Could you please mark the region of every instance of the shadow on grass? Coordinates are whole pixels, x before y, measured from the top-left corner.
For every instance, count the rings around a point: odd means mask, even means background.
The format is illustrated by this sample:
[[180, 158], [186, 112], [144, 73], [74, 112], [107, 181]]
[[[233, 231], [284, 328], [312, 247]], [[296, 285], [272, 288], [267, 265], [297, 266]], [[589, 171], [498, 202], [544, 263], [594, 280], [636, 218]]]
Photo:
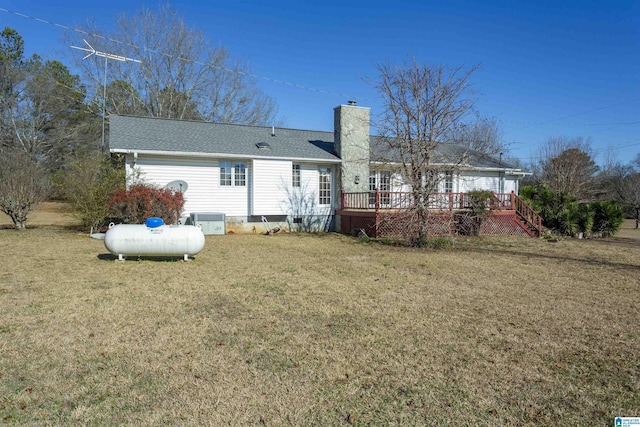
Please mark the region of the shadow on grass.
[[624, 237], [615, 237], [607, 239], [593, 239], [592, 242], [599, 244], [612, 244], [616, 246], [621, 246], [640, 249], [640, 239]]
[[[141, 261], [164, 262], [184, 262], [182, 256], [129, 256], [125, 257], [126, 261]], [[118, 261], [118, 256], [107, 253], [99, 254], [98, 253], [97, 258], [102, 261]], [[195, 257], [189, 257], [189, 261], [195, 260]]]
[[[28, 223], [26, 226], [26, 230], [57, 230], [78, 233], [86, 232], [88, 235], [89, 233], [86, 229], [79, 225], [59, 225], [51, 224], [53, 225], [45, 224], [37, 224], [33, 225]], [[9, 230], [22, 231], [25, 229], [16, 229], [13, 224], [0, 224], [0, 230]]]
[[[567, 255], [549, 254], [542, 252], [533, 252], [519, 251], [513, 248], [504, 249], [475, 247], [471, 246], [458, 246], [461, 250], [469, 252], [488, 253], [494, 253], [502, 255], [534, 259], [542, 259], [566, 261], [588, 264], [594, 264], [628, 270], [636, 270], [640, 271], [640, 265], [620, 263], [599, 259], [589, 258], [580, 258]], [[633, 247], [637, 246], [636, 242]], [[608, 243], [612, 242], [610, 239]]]

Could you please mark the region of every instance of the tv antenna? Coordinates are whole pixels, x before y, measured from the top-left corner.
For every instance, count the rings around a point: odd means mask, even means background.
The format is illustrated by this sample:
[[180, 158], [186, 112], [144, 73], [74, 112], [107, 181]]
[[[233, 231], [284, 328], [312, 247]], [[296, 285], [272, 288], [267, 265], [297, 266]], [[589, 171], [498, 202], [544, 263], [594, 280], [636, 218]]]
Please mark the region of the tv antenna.
[[132, 62], [141, 63], [142, 61], [119, 55], [98, 51], [93, 48], [84, 38], [83, 40], [88, 47], [84, 47], [70, 46], [72, 48], [84, 51], [89, 53], [82, 58], [84, 60], [94, 55], [105, 58], [103, 92], [103, 106], [102, 129], [101, 151], [104, 156], [105, 140], [105, 129], [106, 107], [106, 95], [107, 73], [108, 60], [110, 59], [122, 62]]

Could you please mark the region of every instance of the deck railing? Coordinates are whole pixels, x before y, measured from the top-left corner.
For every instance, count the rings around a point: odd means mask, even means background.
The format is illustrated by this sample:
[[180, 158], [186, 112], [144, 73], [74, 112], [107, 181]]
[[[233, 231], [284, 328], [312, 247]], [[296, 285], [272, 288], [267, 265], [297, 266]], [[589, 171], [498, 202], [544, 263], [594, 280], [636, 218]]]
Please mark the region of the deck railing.
[[[341, 195], [342, 209], [349, 210], [407, 210], [415, 205], [415, 196], [410, 192], [377, 191], [353, 193], [343, 191]], [[486, 202], [486, 208], [492, 210], [515, 210], [518, 216], [536, 235], [540, 235], [542, 228], [542, 218], [529, 206], [513, 192], [509, 193], [495, 193]], [[431, 193], [428, 197], [427, 207], [431, 210], [438, 211], [451, 211], [471, 209], [471, 198], [469, 193], [459, 193], [447, 192], [445, 193]]]
[[[373, 191], [354, 193], [342, 192], [342, 209], [371, 210], [408, 209], [414, 206], [415, 196], [410, 192]], [[429, 209], [438, 210], [462, 210], [471, 208], [471, 199], [468, 193], [461, 193], [448, 192], [444, 193], [430, 193], [427, 205]], [[488, 208], [496, 210], [510, 210], [514, 204], [512, 193], [496, 193], [493, 198], [487, 199], [486, 204]]]
[[523, 200], [517, 196], [513, 195], [515, 196], [514, 201], [515, 210], [520, 218], [534, 231], [537, 236], [541, 235], [543, 230], [542, 225], [542, 217]]

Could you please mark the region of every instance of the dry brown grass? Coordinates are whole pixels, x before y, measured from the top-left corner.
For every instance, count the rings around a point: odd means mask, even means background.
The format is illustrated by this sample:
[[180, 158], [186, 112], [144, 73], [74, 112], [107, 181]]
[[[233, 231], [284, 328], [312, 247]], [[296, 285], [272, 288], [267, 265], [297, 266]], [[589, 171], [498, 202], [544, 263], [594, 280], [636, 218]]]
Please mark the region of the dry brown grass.
[[39, 226], [22, 232], [0, 229], [0, 422], [22, 424], [263, 425], [611, 425], [615, 416], [640, 416], [640, 232], [627, 228], [616, 238], [601, 240], [565, 240], [555, 243], [523, 238], [490, 238], [459, 240], [452, 251], [415, 250], [362, 242], [342, 235], [209, 236], [204, 251], [190, 262], [143, 259], [117, 263], [107, 253], [102, 242], [64, 228]]
[[[54, 226], [79, 226], [80, 222], [73, 214], [69, 206], [63, 203], [55, 202], [42, 202], [37, 207], [28, 217], [27, 227]], [[10, 217], [0, 211], [0, 228], [13, 228], [14, 225]]]

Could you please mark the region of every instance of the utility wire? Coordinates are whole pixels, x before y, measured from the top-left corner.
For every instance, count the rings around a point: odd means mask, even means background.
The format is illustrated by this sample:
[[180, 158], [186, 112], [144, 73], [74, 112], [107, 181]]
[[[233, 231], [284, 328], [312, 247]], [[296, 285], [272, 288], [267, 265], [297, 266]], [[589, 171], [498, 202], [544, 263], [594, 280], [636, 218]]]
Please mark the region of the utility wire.
[[366, 101], [371, 101], [371, 99], [367, 98], [350, 95], [313, 87], [260, 75], [253, 73], [229, 68], [177, 56], [156, 50], [140, 46], [107, 37], [100, 34], [88, 32], [84, 30], [53, 22], [2, 8], [0, 8], [0, 11], [18, 16], [27, 19], [61, 28], [68, 31], [73, 31], [86, 36], [95, 37], [115, 43], [143, 50], [170, 58], [174, 58], [182, 61], [191, 62], [203, 66], [211, 67], [222, 71], [239, 74], [245, 76], [282, 85], [293, 87], [303, 90], [330, 95], [347, 99]]
[[[614, 145], [605, 147], [598, 148], [590, 150], [592, 155], [593, 154], [595, 155], [605, 151], [609, 150], [632, 147], [636, 146], [640, 146], [640, 142], [636, 142], [628, 141], [629, 142]], [[547, 157], [546, 156], [540, 155], [541, 156], [519, 157], [517, 158], [524, 161], [528, 160], [531, 161], [544, 159]]]
[[[640, 101], [640, 97], [635, 99], [629, 100], [597, 108], [567, 115], [562, 117], [546, 121], [533, 123], [529, 125], [513, 130], [512, 132], [514, 132], [536, 126], [553, 123], [558, 121], [577, 116], [593, 112], [607, 109], [618, 106], [636, 102]], [[634, 124], [639, 122], [630, 122], [630, 124]]]
[[[640, 121], [634, 121], [632, 122], [604, 122], [598, 123], [594, 122], [580, 123], [572, 123], [568, 122], [560, 123], [553, 123], [553, 126], [574, 126], [595, 127], [599, 126], [620, 125], [629, 125], [640, 124]], [[536, 126], [546, 124], [550, 124], [546, 122], [539, 122], [517, 121], [520, 123], [525, 123], [529, 126]], [[514, 121], [508, 120], [502, 120], [500, 121], [514, 123]]]

